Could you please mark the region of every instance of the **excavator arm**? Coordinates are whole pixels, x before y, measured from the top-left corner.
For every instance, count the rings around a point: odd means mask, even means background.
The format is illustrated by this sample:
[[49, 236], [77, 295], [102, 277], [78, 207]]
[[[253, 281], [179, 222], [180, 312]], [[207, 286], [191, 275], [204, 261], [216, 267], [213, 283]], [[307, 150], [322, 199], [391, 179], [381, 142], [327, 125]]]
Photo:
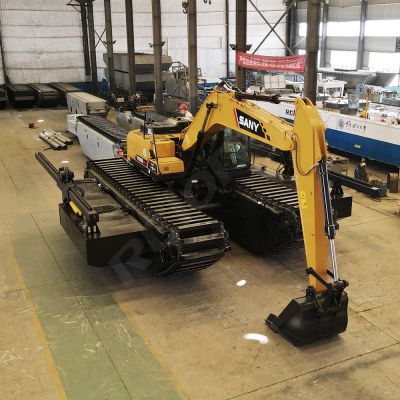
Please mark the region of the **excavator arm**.
[[[306, 291], [306, 296], [292, 300], [279, 317], [271, 314], [266, 321], [269, 326], [296, 345], [306, 344], [321, 338], [329, 337], [345, 331], [347, 324], [347, 296], [344, 290], [348, 282], [339, 279], [335, 249], [335, 226], [330, 199], [326, 161], [327, 155], [327, 148], [325, 140], [325, 127], [317, 110], [308, 99], [296, 98], [296, 114], [293, 126], [248, 101], [239, 99], [240, 93], [233, 90], [227, 91], [220, 87], [213, 91], [203, 104], [192, 123], [182, 134], [182, 151], [192, 151], [194, 158], [202, 146], [216, 133], [227, 127], [261, 142], [285, 151], [291, 151], [293, 160], [307, 264], [306, 271], [309, 278], [309, 285]], [[330, 253], [332, 271], [328, 270], [328, 248]], [[334, 282], [328, 282], [331, 276]]]
[[213, 135], [219, 132], [226, 127], [237, 131], [241, 133], [266, 144], [269, 144], [282, 150], [291, 150], [293, 145], [291, 137], [292, 131], [292, 126], [281, 119], [265, 111], [256, 105], [248, 101], [238, 100], [235, 91], [223, 91], [215, 90], [207, 97], [190, 126], [183, 131], [182, 151], [187, 151], [194, 150], [199, 143], [198, 134], [204, 131], [204, 138], [200, 145], [204, 145]]

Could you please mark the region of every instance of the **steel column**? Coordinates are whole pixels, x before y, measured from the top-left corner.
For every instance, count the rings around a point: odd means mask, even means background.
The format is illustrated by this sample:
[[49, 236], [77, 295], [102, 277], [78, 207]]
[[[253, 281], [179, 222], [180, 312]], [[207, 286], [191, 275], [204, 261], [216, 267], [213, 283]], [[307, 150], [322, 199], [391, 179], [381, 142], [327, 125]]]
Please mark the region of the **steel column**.
[[305, 84], [304, 85], [305, 97], [309, 98], [313, 104], [316, 104], [317, 76], [317, 68], [319, 44], [319, 29], [321, 9], [321, 0], [308, 0], [307, 15], [307, 25], [306, 50]]
[[295, 2], [292, 6], [289, 11], [290, 13], [290, 22], [291, 26], [290, 37], [289, 47], [294, 51], [295, 51], [296, 44], [297, 28], [297, 2]]
[[153, 36], [154, 63], [155, 89], [156, 112], [163, 115], [163, 91], [162, 68], [162, 35], [161, 12], [161, 4], [160, 0], [152, 0]]
[[326, 62], [327, 40], [327, 27], [329, 11], [329, 7], [328, 0], [323, 0], [322, 3], [322, 34], [321, 39], [320, 60], [320, 67], [326, 67]]
[[360, 24], [359, 39], [357, 54], [357, 62], [356, 67], [358, 70], [362, 69], [364, 61], [363, 59], [364, 57], [365, 41], [364, 37], [365, 33], [365, 26], [367, 11], [367, 0], [361, 0]]
[[229, 78], [230, 68], [230, 53], [229, 48], [230, 48], [229, 44], [230, 38], [229, 40], [230, 35], [229, 22], [229, 0], [225, 0], [225, 27], [226, 47], [226, 77]]
[[107, 57], [108, 79], [109, 79], [110, 89], [112, 92], [115, 88], [114, 64], [113, 43], [112, 24], [111, 1], [112, 0], [104, 0], [105, 23], [106, 31], [106, 37]]
[[127, 39], [128, 62], [129, 80], [129, 90], [130, 94], [136, 94], [136, 82], [135, 61], [135, 57], [134, 34], [133, 9], [132, 0], [125, 0], [126, 25]]
[[189, 106], [190, 110], [193, 115], [197, 112], [198, 104], [198, 75], [197, 52], [197, 9], [196, 0], [189, 0], [187, 12], [188, 45], [189, 73]]
[[85, 73], [86, 77], [89, 77], [91, 72], [90, 67], [90, 63], [89, 44], [88, 39], [87, 18], [86, 5], [84, 0], [81, 0], [80, 3], [81, 24], [82, 30], [82, 37], [83, 51], [84, 57]]
[[92, 92], [97, 95], [98, 92], [98, 86], [97, 63], [96, 55], [95, 32], [94, 28], [93, 5], [93, 0], [87, 0], [87, 9], [88, 27], [88, 31], [90, 50], [91, 75], [92, 81]]
[[291, 1], [287, 0], [286, 3], [287, 9], [286, 32], [286, 45], [291, 49], [293, 54], [286, 49], [286, 56], [294, 55], [296, 44], [296, 28], [297, 30], [296, 20], [297, 6], [296, 1], [292, 3]]
[[[241, 52], [246, 52], [247, 32], [247, 0], [236, 0], [236, 51]], [[236, 66], [236, 86], [240, 89], [244, 91], [246, 90], [246, 69], [237, 65]]]

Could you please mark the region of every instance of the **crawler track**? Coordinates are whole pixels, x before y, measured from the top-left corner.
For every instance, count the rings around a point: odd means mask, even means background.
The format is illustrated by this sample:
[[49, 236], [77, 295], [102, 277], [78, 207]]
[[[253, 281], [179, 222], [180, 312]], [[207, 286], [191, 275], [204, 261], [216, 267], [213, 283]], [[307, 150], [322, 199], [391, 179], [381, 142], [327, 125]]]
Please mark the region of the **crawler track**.
[[101, 117], [97, 116], [90, 115], [88, 116], [79, 116], [78, 119], [88, 126], [103, 134], [106, 137], [115, 142], [122, 143], [125, 147], [128, 131], [118, 126]]
[[264, 174], [251, 171], [250, 175], [236, 179], [235, 182], [235, 191], [252, 198], [257, 204], [265, 206], [278, 213], [282, 212], [296, 215], [297, 219], [299, 204], [296, 189], [288, 184], [271, 178]]
[[272, 249], [286, 245], [290, 245], [302, 239], [302, 234], [297, 193], [293, 185], [287, 182], [280, 181], [261, 172], [252, 170], [248, 175], [233, 180], [233, 192], [224, 202], [218, 214], [213, 215], [222, 220], [229, 233], [230, 237], [249, 251], [259, 254], [269, 253]]
[[226, 232], [221, 222], [196, 209], [175, 194], [165, 185], [153, 181], [125, 160], [120, 158], [88, 161], [86, 174], [104, 187], [127, 211], [131, 213], [151, 231], [155, 234], [156, 241], [153, 245], [153, 251], [159, 255], [159, 260], [150, 272], [156, 275], [166, 275], [191, 272], [209, 267], [221, 258], [228, 248]]

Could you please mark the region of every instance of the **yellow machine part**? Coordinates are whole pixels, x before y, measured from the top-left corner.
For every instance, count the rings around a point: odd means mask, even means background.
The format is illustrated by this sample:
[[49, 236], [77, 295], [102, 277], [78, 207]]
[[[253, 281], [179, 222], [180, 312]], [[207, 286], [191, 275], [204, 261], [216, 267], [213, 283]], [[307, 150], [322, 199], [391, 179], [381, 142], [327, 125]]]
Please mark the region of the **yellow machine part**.
[[164, 157], [160, 158], [159, 156], [158, 161], [158, 167], [160, 174], [164, 175], [165, 174], [175, 174], [184, 172], [184, 165], [182, 160], [176, 157]]
[[[292, 152], [297, 190], [298, 194], [307, 262], [308, 267], [312, 267], [324, 280], [327, 280], [328, 256], [327, 252], [328, 240], [325, 234], [325, 222], [320, 180], [318, 168], [316, 168], [316, 163], [323, 157], [328, 155], [325, 139], [325, 133], [326, 127], [321, 119], [318, 111], [308, 99], [302, 99], [298, 98], [295, 103], [296, 107], [296, 117], [294, 123], [293, 130], [295, 141], [295, 145]], [[310, 283], [318, 293], [327, 289], [314, 277], [310, 275], [309, 278]]]
[[[151, 164], [157, 167], [157, 173], [152, 167], [152, 172], [158, 174], [169, 174], [184, 173], [184, 164], [182, 160], [175, 156], [175, 144], [169, 135], [145, 135], [139, 130], [128, 132], [127, 143], [127, 154], [128, 160], [134, 160], [140, 163], [146, 167]], [[150, 149], [157, 156], [157, 160], [153, 159], [150, 154]], [[155, 147], [154, 144], [154, 139], [155, 137]]]
[[80, 210], [73, 201], [70, 201], [69, 204], [74, 213], [80, 217], [82, 217], [82, 212]]

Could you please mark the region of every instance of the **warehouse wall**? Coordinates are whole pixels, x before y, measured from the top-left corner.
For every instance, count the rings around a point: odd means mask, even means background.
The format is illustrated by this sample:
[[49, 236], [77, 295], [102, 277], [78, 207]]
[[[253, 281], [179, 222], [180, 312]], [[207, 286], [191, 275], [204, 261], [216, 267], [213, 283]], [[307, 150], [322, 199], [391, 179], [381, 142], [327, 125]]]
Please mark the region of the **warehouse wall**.
[[[2, 27], [6, 63], [9, 77], [16, 83], [37, 82], [64, 81], [76, 82], [85, 80], [80, 14], [71, 7], [66, 5], [67, 0], [0, 0], [0, 20]], [[226, 55], [227, 41], [225, 35], [225, 0], [212, 0], [212, 4], [206, 4], [201, 0], [197, 0], [198, 8], [198, 52], [199, 66], [206, 76], [224, 76], [226, 71]], [[162, 0], [162, 14], [163, 38], [166, 42], [163, 50], [172, 56], [175, 61], [187, 62], [187, 48], [186, 15], [182, 13], [181, 0]], [[152, 41], [151, 0], [134, 0], [135, 47], [136, 51], [151, 52], [149, 45]], [[125, 15], [124, 0], [112, 0], [112, 9], [113, 33], [115, 42], [115, 52], [126, 52]], [[252, 43], [254, 49], [268, 31], [268, 27], [249, 3], [248, 8], [248, 43]], [[281, 0], [254, 0], [255, 4], [261, 9], [270, 23], [274, 24], [285, 8]], [[258, 54], [284, 55], [284, 48], [273, 33], [260, 49]], [[93, 2], [96, 30], [100, 34], [104, 28], [103, 0], [97, 0]], [[235, 0], [230, 0], [230, 43], [235, 43]], [[97, 56], [100, 80], [104, 75], [103, 53], [106, 51], [101, 42], [97, 48]], [[285, 39], [285, 19], [277, 26], [277, 30]], [[234, 71], [234, 52], [231, 51], [230, 70]], [[4, 78], [0, 75], [0, 81]]]
[[43, 1], [11, 0], [0, 0], [0, 21], [2, 26], [3, 42], [5, 54], [5, 60], [10, 78], [15, 82], [47, 82], [64, 80], [69, 81], [77, 81], [84, 80], [84, 70], [82, 52], [80, 21], [80, 16], [72, 7], [66, 6], [66, 0]]
[[[371, 67], [383, 71], [390, 71], [396, 72], [400, 69], [396, 64], [397, 57], [394, 53], [396, 36], [400, 36], [400, 0], [368, 0], [366, 29], [365, 34], [365, 48], [363, 64], [365, 68]], [[355, 54], [358, 48], [359, 24], [361, 8], [359, 0], [329, 0], [329, 7], [327, 49], [327, 62], [335, 66], [341, 63], [343, 67], [352, 67], [355, 62]], [[298, 33], [296, 42], [302, 41], [297, 48], [305, 50], [305, 27], [307, 16], [307, 1], [299, 1], [297, 15]], [[382, 56], [379, 63], [379, 54], [391, 55], [392, 62], [388, 65], [388, 57]], [[382, 29], [379, 29], [379, 24], [382, 24]]]

